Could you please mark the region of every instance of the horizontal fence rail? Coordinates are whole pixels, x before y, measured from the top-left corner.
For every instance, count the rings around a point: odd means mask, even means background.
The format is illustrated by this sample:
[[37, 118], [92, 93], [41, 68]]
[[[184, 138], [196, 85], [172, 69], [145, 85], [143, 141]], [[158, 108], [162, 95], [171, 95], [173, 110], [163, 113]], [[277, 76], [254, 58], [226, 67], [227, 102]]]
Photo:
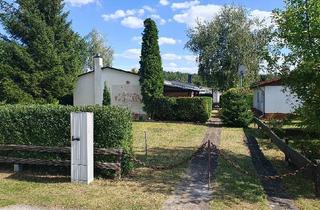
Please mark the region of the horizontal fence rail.
[[[44, 146], [22, 145], [0, 145], [0, 151], [25, 152], [51, 153], [56, 154], [64, 154], [71, 155], [71, 147], [52, 147]], [[123, 149], [107, 148], [94, 148], [94, 155], [113, 155], [117, 157], [115, 163], [109, 162], [104, 162], [94, 161], [95, 168], [104, 169], [110, 169], [115, 171], [117, 176], [120, 178], [121, 174], [121, 162], [123, 154]], [[30, 158], [25, 158], [4, 156], [0, 156], [0, 163], [15, 164], [38, 165], [56, 166], [60, 166], [71, 167], [71, 160], [50, 160]]]
[[304, 173], [306, 177], [314, 181], [315, 183], [316, 196], [320, 198], [320, 163], [318, 159], [315, 163], [314, 163], [303, 155], [298, 152], [287, 145], [287, 144], [284, 140], [279, 137], [264, 123], [259, 119], [256, 117], [254, 117], [254, 121], [268, 136], [271, 140], [285, 155], [285, 159], [291, 164], [298, 168], [302, 168], [303, 167], [308, 166], [305, 171]]

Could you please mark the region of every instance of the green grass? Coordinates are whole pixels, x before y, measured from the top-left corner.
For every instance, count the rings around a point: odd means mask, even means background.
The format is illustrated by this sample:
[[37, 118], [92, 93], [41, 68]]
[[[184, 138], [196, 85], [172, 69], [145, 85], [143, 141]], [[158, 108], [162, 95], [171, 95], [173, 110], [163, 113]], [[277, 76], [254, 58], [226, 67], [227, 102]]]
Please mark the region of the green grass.
[[[298, 174], [297, 176], [287, 177], [283, 179], [283, 183], [285, 186], [289, 194], [292, 198], [299, 209], [307, 209], [305, 210], [319, 209], [320, 204], [320, 200], [315, 197], [314, 190], [314, 185], [313, 181], [304, 178], [302, 174]], [[261, 148], [265, 156], [271, 161], [273, 165], [277, 170], [279, 174], [287, 173], [293, 171], [288, 166], [284, 159], [284, 154], [278, 149], [276, 145], [272, 144], [270, 140], [264, 135], [259, 131], [255, 129], [248, 130], [256, 137]]]
[[[244, 175], [230, 165], [230, 164], [220, 157], [216, 173], [216, 178], [214, 188], [214, 198], [210, 203], [211, 209], [269, 209], [268, 206], [265, 194], [258, 178]], [[237, 128], [223, 128], [222, 132], [220, 150], [230, 159], [239, 164], [242, 168], [251, 172], [252, 173], [256, 173], [247, 147], [244, 143], [243, 138], [244, 134], [243, 129]]]
[[[115, 180], [96, 179], [93, 183], [88, 186], [69, 183], [69, 177], [47, 176], [35, 175], [28, 172], [24, 172], [20, 174], [14, 174], [7, 172], [0, 172], [0, 206], [5, 206], [13, 204], [27, 204], [40, 206], [74, 208], [101, 209], [159, 209], [164, 201], [168, 198], [183, 175], [187, 164], [187, 162], [171, 170], [157, 171], [141, 167], [137, 168], [128, 176], [119, 181]], [[148, 140], [149, 147], [148, 164], [166, 165], [183, 160], [190, 156], [197, 148], [201, 143], [207, 128], [206, 126], [193, 124], [173, 123], [135, 122], [133, 126], [134, 130], [134, 152], [139, 159], [145, 160], [144, 151], [144, 131], [146, 131]]]

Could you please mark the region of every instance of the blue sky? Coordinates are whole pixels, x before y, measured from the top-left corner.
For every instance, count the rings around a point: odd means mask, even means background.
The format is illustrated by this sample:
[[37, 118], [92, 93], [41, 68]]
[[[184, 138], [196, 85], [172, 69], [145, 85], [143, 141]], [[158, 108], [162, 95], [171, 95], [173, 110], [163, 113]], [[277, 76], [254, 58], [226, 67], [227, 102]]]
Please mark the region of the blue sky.
[[94, 28], [101, 32], [108, 41], [108, 45], [111, 45], [115, 52], [113, 66], [127, 70], [134, 68], [139, 66], [140, 42], [143, 29], [142, 22], [145, 18], [150, 17], [156, 21], [159, 29], [160, 45], [164, 70], [171, 71], [179, 71], [193, 73], [197, 72], [197, 65], [194, 57], [190, 51], [183, 48], [187, 41], [186, 30], [194, 25], [195, 19], [207, 20], [212, 18], [219, 10], [220, 7], [225, 4], [234, 4], [246, 7], [251, 15], [266, 20], [266, 24], [270, 24], [270, 17], [272, 9], [283, 7], [283, 0], [196, 0], [65, 0], [66, 4], [66, 9], [70, 11], [69, 19], [72, 21], [72, 26], [74, 30], [83, 36], [87, 34]]

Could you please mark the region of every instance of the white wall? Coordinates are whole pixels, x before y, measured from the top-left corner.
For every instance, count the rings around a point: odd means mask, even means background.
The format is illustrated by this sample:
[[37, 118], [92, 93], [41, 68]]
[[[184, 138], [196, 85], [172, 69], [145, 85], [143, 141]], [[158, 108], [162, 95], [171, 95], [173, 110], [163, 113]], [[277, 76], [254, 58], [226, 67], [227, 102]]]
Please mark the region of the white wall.
[[[103, 96], [103, 90], [106, 83], [111, 95], [111, 105], [115, 105], [119, 106], [126, 107], [134, 113], [139, 114], [146, 114], [143, 110], [143, 106], [139, 80], [139, 76], [137, 75], [120, 71], [110, 68], [105, 68], [101, 70], [99, 79], [94, 79], [94, 74], [97, 72], [93, 72], [80, 76], [75, 88], [74, 93], [74, 105], [83, 105], [102, 104]], [[99, 89], [101, 91], [95, 91], [95, 89]]]
[[111, 105], [115, 105], [129, 108], [133, 113], [140, 114], [145, 114], [143, 107], [141, 91], [139, 80], [139, 76], [129, 73], [119, 71], [109, 68], [102, 71], [102, 81], [101, 88], [104, 89], [104, 82], [106, 82], [111, 94]]
[[295, 107], [299, 105], [299, 102], [297, 102], [297, 98], [293, 95], [287, 90], [286, 89], [285, 91], [283, 86], [266, 86], [265, 89], [265, 113], [283, 113], [288, 114], [286, 113], [291, 113], [294, 111]]
[[265, 99], [265, 87], [259, 87], [255, 89], [254, 88], [253, 103], [253, 107], [258, 110], [262, 112], [263, 114], [265, 111], [265, 105], [264, 107]]
[[94, 103], [94, 73], [88, 73], [79, 77], [74, 90], [73, 97], [74, 101], [74, 105], [93, 105]]

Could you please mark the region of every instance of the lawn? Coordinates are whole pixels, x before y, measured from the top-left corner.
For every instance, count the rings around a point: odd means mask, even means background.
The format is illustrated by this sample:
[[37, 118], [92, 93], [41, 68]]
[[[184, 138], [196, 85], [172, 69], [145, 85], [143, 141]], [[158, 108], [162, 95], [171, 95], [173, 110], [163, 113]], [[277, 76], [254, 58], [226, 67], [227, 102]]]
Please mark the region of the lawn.
[[[266, 197], [263, 191], [263, 189], [258, 178], [244, 175], [230, 165], [230, 164], [220, 157], [218, 167], [217, 166], [216, 178], [214, 188], [214, 198], [210, 203], [211, 209], [269, 209]], [[225, 155], [230, 159], [237, 163], [244, 169], [254, 174], [255, 170], [251, 159], [249, 151], [243, 140], [244, 134], [243, 129], [237, 128], [223, 128], [221, 136], [221, 143], [220, 147], [224, 155]]]
[[[41, 206], [75, 208], [102, 209], [159, 209], [180, 180], [185, 171], [187, 162], [170, 170], [157, 171], [147, 168], [141, 167], [137, 168], [128, 176], [119, 181], [115, 180], [96, 179], [90, 186], [74, 184], [69, 183], [69, 177], [49, 176], [44, 176], [32, 174], [25, 172], [17, 175], [7, 172], [0, 172], [0, 206], [4, 206], [14, 204], [28, 204]], [[201, 143], [207, 129], [204, 125], [176, 123], [136, 122], [133, 124], [134, 134], [134, 151], [137, 157], [141, 160], [146, 161], [150, 164], [163, 165], [169, 165], [188, 158], [197, 148]], [[148, 153], [148, 159], [146, 160], [144, 154], [144, 132], [146, 130], [149, 148]]]
[[[296, 205], [299, 209], [319, 209], [320, 204], [320, 200], [315, 198], [314, 191], [314, 185], [313, 181], [304, 178], [302, 174], [297, 174], [299, 175], [283, 178], [283, 182], [288, 192], [294, 201]], [[284, 160], [284, 154], [273, 144], [272, 144], [270, 140], [259, 131], [255, 129], [251, 129], [251, 133], [255, 136], [262, 150], [265, 155], [272, 163], [277, 170], [279, 174], [286, 173], [292, 171]]]

